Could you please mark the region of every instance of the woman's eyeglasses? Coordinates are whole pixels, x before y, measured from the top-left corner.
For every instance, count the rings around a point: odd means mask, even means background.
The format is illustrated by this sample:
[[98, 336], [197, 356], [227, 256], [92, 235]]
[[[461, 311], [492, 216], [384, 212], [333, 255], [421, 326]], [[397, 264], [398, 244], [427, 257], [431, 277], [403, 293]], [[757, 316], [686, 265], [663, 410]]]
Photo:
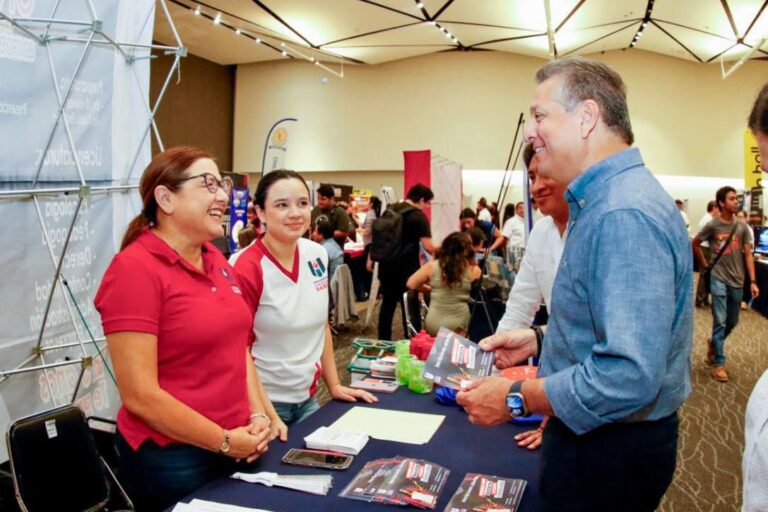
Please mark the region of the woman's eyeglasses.
[[179, 184], [197, 178], [203, 178], [204, 183], [209, 192], [214, 194], [221, 188], [228, 196], [232, 188], [232, 182], [230, 178], [226, 177], [220, 180], [214, 175], [210, 173], [205, 173], [197, 175], [190, 176], [177, 181], [175, 184]]

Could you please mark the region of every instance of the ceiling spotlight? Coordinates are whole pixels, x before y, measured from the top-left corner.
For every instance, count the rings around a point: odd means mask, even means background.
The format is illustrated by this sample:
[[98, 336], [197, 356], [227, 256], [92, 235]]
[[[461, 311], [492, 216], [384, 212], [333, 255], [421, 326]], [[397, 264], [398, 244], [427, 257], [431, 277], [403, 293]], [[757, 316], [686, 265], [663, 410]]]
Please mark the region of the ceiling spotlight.
[[199, 5], [195, 8], [194, 12], [194, 16], [195, 15], [199, 16], [201, 13], [201, 7]]
[[260, 38], [257, 37], [255, 40], [256, 45], [257, 44], [261, 44], [261, 42]]
[[444, 33], [445, 37], [451, 39], [452, 37], [452, 35], [448, 32]]
[[458, 43], [458, 41], [457, 37], [453, 36], [452, 39], [454, 42]]
[[641, 27], [645, 28], [647, 26], [648, 22], [643, 22], [641, 25]]
[[281, 42], [281, 47], [285, 47], [286, 46], [284, 42]]
[[213, 22], [216, 26], [217, 25], [221, 23], [221, 18], [222, 16], [220, 12], [218, 13], [217, 13], [213, 20]]
[[235, 30], [235, 34], [238, 35], [240, 35], [242, 31], [240, 31], [242, 30], [238, 28]]
[[315, 61], [315, 65], [318, 66], [320, 65], [320, 62], [319, 61]]
[[642, 35], [643, 33], [641, 29], [636, 35], [637, 36], [635, 37], [639, 39]]
[[630, 47], [634, 47], [636, 43], [634, 42], [636, 41], [632, 41], [630, 44]]
[[445, 33], [446, 32], [448, 31], [443, 27], [442, 26], [440, 27], [439, 28], [440, 31]]
[[282, 55], [285, 57], [289, 56], [287, 55], [289, 54], [285, 51], [282, 51]]
[[433, 26], [437, 23], [433, 20], [429, 20], [431, 21], [428, 21], [428, 24]]
[[424, 6], [425, 5], [421, 2], [418, 2], [416, 6], [417, 6], [418, 9], [422, 9]]

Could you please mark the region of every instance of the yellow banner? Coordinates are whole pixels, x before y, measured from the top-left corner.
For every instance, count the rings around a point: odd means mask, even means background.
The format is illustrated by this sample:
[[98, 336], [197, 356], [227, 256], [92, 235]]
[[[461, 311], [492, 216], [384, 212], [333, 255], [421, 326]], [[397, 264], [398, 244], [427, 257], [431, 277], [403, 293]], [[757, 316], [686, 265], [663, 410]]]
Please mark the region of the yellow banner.
[[751, 130], [747, 128], [744, 133], [744, 184], [745, 190], [749, 190], [755, 187], [761, 186], [761, 173], [760, 158], [756, 139]]

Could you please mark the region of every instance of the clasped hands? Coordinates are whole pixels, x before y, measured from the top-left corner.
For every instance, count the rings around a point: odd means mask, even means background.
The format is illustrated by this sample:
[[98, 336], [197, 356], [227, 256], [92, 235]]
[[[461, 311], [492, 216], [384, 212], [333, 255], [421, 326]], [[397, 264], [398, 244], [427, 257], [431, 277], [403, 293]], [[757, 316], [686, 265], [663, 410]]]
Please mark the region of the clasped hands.
[[277, 416], [268, 420], [263, 416], [259, 415], [251, 418], [248, 425], [236, 428], [230, 431], [230, 449], [227, 455], [239, 461], [244, 459], [248, 463], [252, 462], [257, 459], [268, 450], [268, 443], [279, 437], [282, 441], [286, 441], [288, 429], [284, 422]]

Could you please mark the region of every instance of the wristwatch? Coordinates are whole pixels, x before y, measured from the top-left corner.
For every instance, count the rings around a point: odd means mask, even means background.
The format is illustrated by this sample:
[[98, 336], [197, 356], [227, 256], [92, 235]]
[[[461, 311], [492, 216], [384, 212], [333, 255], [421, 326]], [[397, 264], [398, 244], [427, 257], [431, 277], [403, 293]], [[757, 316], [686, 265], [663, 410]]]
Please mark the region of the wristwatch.
[[530, 415], [530, 413], [527, 408], [523, 394], [521, 393], [522, 381], [514, 381], [511, 386], [505, 400], [508, 411], [511, 418], [526, 417]]
[[225, 454], [229, 452], [230, 448], [230, 434], [228, 430], [223, 430], [224, 435], [224, 439], [222, 443], [220, 444], [219, 449], [219, 453], [221, 454]]

